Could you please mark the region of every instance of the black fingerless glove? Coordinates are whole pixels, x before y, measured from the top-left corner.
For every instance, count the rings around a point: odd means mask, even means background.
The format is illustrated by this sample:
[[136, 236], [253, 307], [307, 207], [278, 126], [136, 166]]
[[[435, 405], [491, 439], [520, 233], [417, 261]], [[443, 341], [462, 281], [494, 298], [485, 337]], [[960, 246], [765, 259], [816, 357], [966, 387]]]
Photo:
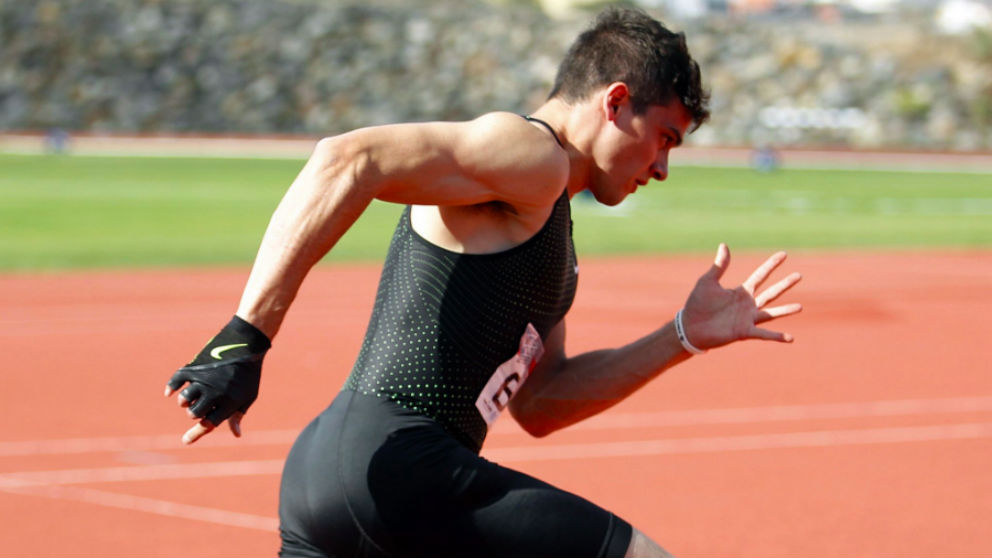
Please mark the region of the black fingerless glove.
[[236, 411], [245, 412], [257, 397], [260, 383], [261, 367], [264, 355], [272, 345], [266, 335], [254, 326], [235, 315], [230, 322], [204, 347], [194, 360], [176, 372], [167, 383], [172, 392], [189, 383], [181, 394], [190, 404], [189, 409], [196, 418], [204, 418], [216, 427]]

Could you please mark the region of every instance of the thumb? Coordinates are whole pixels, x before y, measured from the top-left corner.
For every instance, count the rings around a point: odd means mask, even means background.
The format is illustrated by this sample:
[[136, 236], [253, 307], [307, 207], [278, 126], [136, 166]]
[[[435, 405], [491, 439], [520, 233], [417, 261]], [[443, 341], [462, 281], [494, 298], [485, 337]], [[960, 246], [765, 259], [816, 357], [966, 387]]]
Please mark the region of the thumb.
[[716, 281], [719, 281], [729, 266], [730, 260], [730, 254], [729, 249], [725, 243], [720, 243], [713, 265], [711, 267], [704, 276], [712, 279]]
[[244, 416], [244, 412], [236, 411], [227, 419], [229, 427], [232, 433], [236, 437], [241, 437], [242, 433], [240, 422]]

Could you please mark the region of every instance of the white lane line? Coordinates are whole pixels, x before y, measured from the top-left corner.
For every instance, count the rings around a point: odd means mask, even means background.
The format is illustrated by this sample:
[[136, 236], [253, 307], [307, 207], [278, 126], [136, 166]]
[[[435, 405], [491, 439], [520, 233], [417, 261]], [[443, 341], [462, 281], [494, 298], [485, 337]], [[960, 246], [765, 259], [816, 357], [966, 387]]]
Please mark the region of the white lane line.
[[0, 485], [0, 491], [16, 494], [38, 496], [60, 500], [74, 501], [132, 511], [141, 511], [171, 517], [237, 527], [273, 532], [277, 531], [279, 521], [275, 518], [187, 504], [79, 487], [58, 485], [13, 487]]
[[[224, 525], [274, 532], [278, 527], [278, 520], [274, 518], [111, 492], [69, 485], [75, 483], [110, 482], [278, 474], [283, 466], [281, 460], [222, 462], [157, 465], [11, 473], [0, 475], [0, 492], [82, 502], [102, 506]], [[961, 423], [930, 426], [818, 431], [719, 437], [650, 440], [585, 444], [561, 444], [531, 447], [508, 447], [487, 449], [483, 454], [494, 461], [511, 462], [720, 452], [769, 449], [835, 446], [992, 438], [992, 423]]]
[[[560, 460], [605, 457], [704, 453], [789, 448], [799, 448], [992, 438], [992, 422], [924, 426], [814, 431], [748, 435], [645, 440], [576, 444], [556, 444], [522, 447], [494, 447], [485, 449], [482, 454], [491, 460], [505, 462]], [[276, 475], [282, 471], [283, 460], [245, 460], [239, 461], [74, 469], [43, 471], [13, 472], [0, 474], [0, 490], [9, 491], [41, 487], [77, 484], [262, 475]]]
[[[103, 437], [0, 442], [0, 457], [54, 454], [68, 454], [110, 452], [126, 452], [182, 449], [181, 434]], [[299, 430], [263, 430], [246, 432], [242, 438], [236, 438], [219, 429], [214, 435], [198, 443], [198, 447], [208, 448], [213, 447], [280, 445], [292, 443], [299, 434]]]
[[929, 441], [992, 438], [992, 423], [963, 423], [932, 426], [817, 431], [771, 434], [630, 441], [587, 444], [563, 444], [548, 446], [492, 448], [483, 451], [484, 457], [497, 462], [519, 462], [678, 454], [704, 453], [792, 448], [829, 447], [849, 445], [864, 445]]
[[[637, 413], [609, 413], [594, 417], [570, 427], [569, 430], [604, 430], [718, 424], [739, 424], [769, 422], [917, 415], [963, 413], [992, 411], [992, 397], [962, 397], [958, 398], [897, 400], [805, 405], [717, 409], [702, 409]], [[501, 429], [508, 430], [518, 428], [507, 420]]]
[[[980, 412], [992, 411], [992, 396], [934, 399], [891, 400], [807, 405], [717, 409], [703, 409], [632, 413], [606, 413], [569, 427], [569, 431], [612, 430], [717, 424], [737, 424], [830, 419]], [[0, 457], [18, 456], [168, 450], [182, 449], [179, 434], [106, 437], [0, 442]], [[202, 448], [219, 447], [241, 447], [291, 444], [299, 434], [299, 430], [248, 430], [240, 440], [224, 432], [219, 432], [197, 444]], [[523, 430], [510, 419], [504, 417], [495, 423], [490, 435], [520, 434]]]
[[284, 460], [246, 460], [240, 461], [131, 466], [8, 473], [0, 474], [0, 488], [61, 485], [156, 480], [225, 477], [281, 474]]

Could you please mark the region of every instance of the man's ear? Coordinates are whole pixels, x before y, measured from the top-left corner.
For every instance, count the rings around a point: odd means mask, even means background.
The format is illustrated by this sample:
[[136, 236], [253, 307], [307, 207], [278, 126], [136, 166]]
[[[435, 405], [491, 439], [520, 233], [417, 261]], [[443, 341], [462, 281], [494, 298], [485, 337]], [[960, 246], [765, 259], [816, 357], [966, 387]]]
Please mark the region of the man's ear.
[[614, 121], [622, 111], [630, 109], [630, 95], [628, 86], [622, 82], [614, 82], [605, 88], [602, 98], [602, 109], [604, 112], [604, 116], [607, 121]]

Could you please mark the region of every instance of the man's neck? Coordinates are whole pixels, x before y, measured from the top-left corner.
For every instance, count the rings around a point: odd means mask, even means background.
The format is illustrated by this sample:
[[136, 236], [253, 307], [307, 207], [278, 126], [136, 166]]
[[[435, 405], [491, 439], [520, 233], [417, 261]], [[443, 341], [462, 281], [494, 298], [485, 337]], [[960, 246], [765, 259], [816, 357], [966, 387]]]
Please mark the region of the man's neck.
[[591, 150], [598, 120], [594, 109], [588, 101], [570, 105], [558, 99], [550, 99], [535, 111], [531, 115], [548, 123], [558, 136], [568, 154], [570, 163], [568, 186], [569, 195], [573, 196], [586, 188], [593, 164]]

